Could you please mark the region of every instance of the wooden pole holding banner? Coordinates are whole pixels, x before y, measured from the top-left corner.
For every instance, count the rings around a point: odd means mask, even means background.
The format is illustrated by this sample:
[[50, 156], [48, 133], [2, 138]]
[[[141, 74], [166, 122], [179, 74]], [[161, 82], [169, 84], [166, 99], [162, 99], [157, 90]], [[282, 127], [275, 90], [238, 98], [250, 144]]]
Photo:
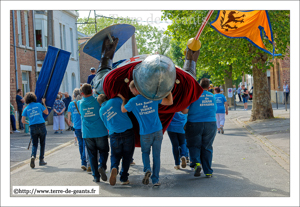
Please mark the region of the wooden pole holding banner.
[[201, 41], [200, 43], [199, 38], [204, 29], [204, 27], [205, 27], [207, 23], [214, 11], [215, 10], [210, 10], [204, 20], [195, 37], [196, 38], [192, 38], [188, 40], [187, 44], [188, 48], [192, 50], [192, 51], [196, 51], [200, 49], [201, 45]]

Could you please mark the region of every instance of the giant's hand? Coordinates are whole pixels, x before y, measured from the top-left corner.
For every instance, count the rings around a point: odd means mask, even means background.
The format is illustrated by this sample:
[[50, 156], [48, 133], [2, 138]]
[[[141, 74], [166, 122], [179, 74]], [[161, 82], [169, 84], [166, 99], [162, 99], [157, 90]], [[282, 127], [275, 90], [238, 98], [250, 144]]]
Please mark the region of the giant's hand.
[[119, 39], [114, 37], [112, 37], [113, 42], [111, 43], [109, 39], [110, 38], [105, 39], [103, 43], [102, 50], [102, 55], [101, 59], [103, 58], [107, 58], [111, 60], [112, 60], [118, 43]]
[[196, 79], [196, 65], [200, 52], [200, 50], [194, 51], [190, 50], [187, 46], [186, 51], [186, 56], [184, 64], [183, 69], [184, 70], [188, 72]]

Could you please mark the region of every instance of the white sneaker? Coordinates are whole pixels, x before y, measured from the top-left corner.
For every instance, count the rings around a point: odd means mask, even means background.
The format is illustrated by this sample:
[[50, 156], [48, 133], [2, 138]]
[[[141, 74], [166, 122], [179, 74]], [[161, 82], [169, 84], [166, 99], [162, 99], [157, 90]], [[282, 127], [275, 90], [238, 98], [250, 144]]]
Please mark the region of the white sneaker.
[[180, 165], [176, 165], [175, 164], [174, 169], [179, 170], [180, 169]]
[[121, 185], [127, 185], [131, 182], [128, 180], [125, 182], [121, 182]]
[[20, 133], [20, 131], [16, 130], [12, 132], [16, 133]]

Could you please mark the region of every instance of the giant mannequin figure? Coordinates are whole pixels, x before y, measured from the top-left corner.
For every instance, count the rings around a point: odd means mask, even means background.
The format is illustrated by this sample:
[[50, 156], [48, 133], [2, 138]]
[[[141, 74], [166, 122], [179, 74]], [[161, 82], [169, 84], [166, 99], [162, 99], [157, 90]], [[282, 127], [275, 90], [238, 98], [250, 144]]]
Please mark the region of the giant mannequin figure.
[[[170, 58], [162, 55], [147, 55], [135, 56], [120, 64], [117, 68], [113, 69], [112, 65], [112, 61], [119, 38], [112, 37], [113, 42], [106, 38], [103, 43], [100, 63], [95, 77], [93, 80], [96, 94], [104, 93], [109, 98], [114, 98], [120, 93], [125, 99], [129, 99], [134, 96], [130, 91], [128, 86], [132, 79], [134, 81], [140, 94], [150, 100], [158, 100], [164, 98], [171, 92], [173, 96], [173, 105], [169, 106], [164, 106], [160, 105], [159, 110], [159, 114], [163, 127], [163, 132], [166, 130], [175, 113], [184, 109], [199, 98], [203, 91], [203, 90], [196, 80], [196, 63], [199, 55], [199, 51], [193, 51], [187, 48], [185, 61], [183, 69], [176, 67]], [[139, 133], [138, 123], [132, 113], [129, 115], [132, 120], [136, 137], [136, 146], [140, 146], [139, 139]]]

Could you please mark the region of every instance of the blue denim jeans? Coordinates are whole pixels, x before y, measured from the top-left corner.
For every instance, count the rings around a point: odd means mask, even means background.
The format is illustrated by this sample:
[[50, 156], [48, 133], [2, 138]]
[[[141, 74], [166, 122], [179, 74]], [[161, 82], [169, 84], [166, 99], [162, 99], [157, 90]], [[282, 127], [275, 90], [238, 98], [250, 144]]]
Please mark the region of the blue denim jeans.
[[119, 167], [120, 161], [122, 158], [122, 168], [120, 172], [120, 181], [125, 183], [128, 179], [129, 174], [128, 172], [132, 158], [135, 146], [135, 142], [134, 133], [133, 129], [129, 129], [124, 132], [120, 133], [114, 133], [110, 136], [111, 156], [111, 169], [113, 168], [117, 168], [118, 173], [119, 171]]
[[141, 149], [142, 153], [142, 159], [144, 167], [144, 172], [151, 171], [150, 163], [150, 159], [149, 155], [150, 155], [151, 148], [152, 146], [153, 164], [153, 172], [151, 177], [153, 185], [154, 184], [158, 182], [159, 182], [160, 163], [160, 159], [161, 147], [163, 136], [162, 130], [149, 134], [140, 136]]
[[10, 119], [13, 131], [16, 131], [16, 121], [14, 115], [10, 115]]
[[[175, 165], [180, 165], [180, 159], [183, 155], [185, 158], [186, 154], [186, 149], [185, 138], [185, 134], [173, 132], [167, 131], [168, 134], [172, 144], [172, 149], [175, 162]], [[179, 149], [180, 146], [180, 151]]]
[[[98, 168], [102, 167], [105, 171], [107, 169], [107, 165], [106, 165], [108, 157], [109, 148], [108, 141], [108, 136], [103, 136], [105, 137], [91, 138], [84, 138], [86, 146], [88, 151], [90, 164], [91, 166], [92, 174], [95, 179], [100, 179], [100, 175], [98, 171]], [[100, 154], [100, 159], [99, 157], [100, 164], [98, 167], [98, 157], [97, 159], [98, 151]]]
[[22, 117], [22, 113], [23, 109], [22, 108], [18, 108], [18, 112], [19, 114], [18, 118], [19, 124], [19, 129], [22, 130], [24, 129], [23, 123], [21, 121]]
[[81, 165], [87, 166], [86, 156], [85, 151], [85, 144], [83, 140], [82, 135], [81, 129], [75, 129], [75, 134], [77, 138], [79, 145], [79, 149], [81, 161]]
[[189, 148], [191, 161], [193, 163], [189, 166], [194, 167], [196, 163], [201, 163], [202, 165], [203, 170], [205, 174], [212, 174], [213, 172], [211, 166], [213, 154], [213, 149], [212, 145], [215, 137], [216, 136], [217, 128], [216, 122], [197, 122], [193, 123], [191, 122], [187, 122], [186, 131], [187, 147]]
[[32, 142], [32, 152], [31, 156], [37, 157], [36, 156], [38, 144], [38, 140], [40, 140], [40, 153], [39, 160], [45, 159], [44, 158], [45, 146], [47, 130], [46, 131], [46, 127], [44, 123], [40, 124], [38, 124], [32, 125], [30, 127], [30, 131]]

